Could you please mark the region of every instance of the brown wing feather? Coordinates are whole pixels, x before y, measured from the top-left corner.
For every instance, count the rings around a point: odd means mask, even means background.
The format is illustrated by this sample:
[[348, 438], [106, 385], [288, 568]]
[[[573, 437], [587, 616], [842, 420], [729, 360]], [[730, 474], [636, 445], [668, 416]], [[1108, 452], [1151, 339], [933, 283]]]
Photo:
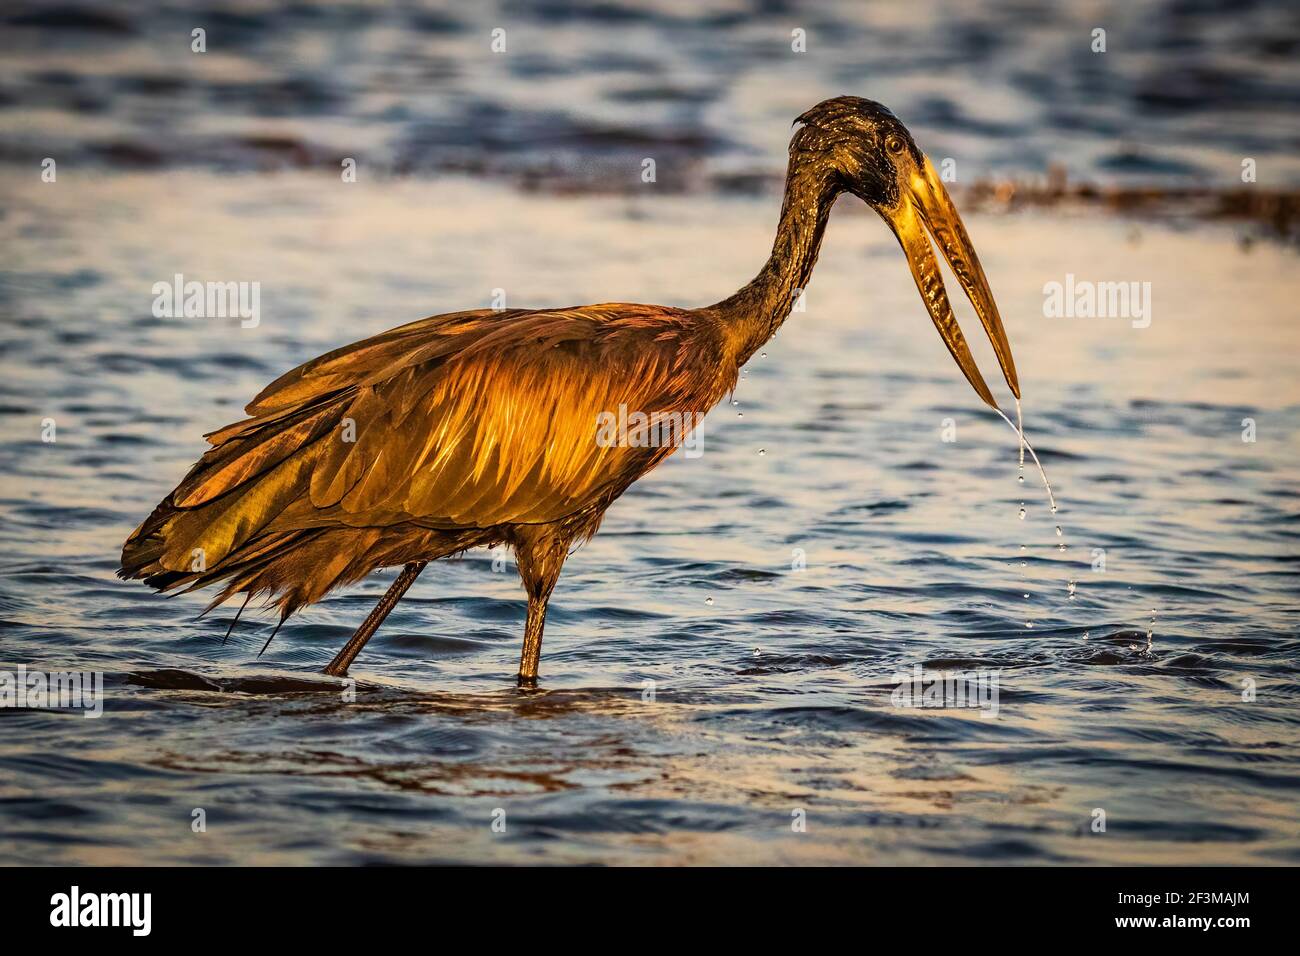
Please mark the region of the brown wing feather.
[[464, 337], [480, 330], [486, 318], [507, 321], [521, 310], [504, 311], [476, 310], [428, 317], [326, 353], [284, 374], [264, 388], [244, 410], [257, 418], [305, 404], [320, 396], [354, 386], [377, 374], [388, 379], [407, 365], [436, 357], [441, 346], [451, 352], [465, 344]]
[[[286, 373], [261, 392], [246, 409], [252, 417], [211, 433], [212, 448], [128, 541], [123, 551], [123, 576], [153, 577], [166, 587], [201, 584], [268, 561], [267, 539], [329, 553], [326, 539], [296, 535], [309, 529], [429, 528], [464, 547], [475, 529], [560, 520], [585, 507], [607, 503], [673, 448], [601, 447], [595, 440], [598, 413], [629, 411], [703, 413], [735, 385], [735, 365], [723, 360], [715, 330], [697, 314], [646, 306], [611, 304], [555, 311], [465, 312], [431, 317], [331, 352]], [[191, 573], [194, 549], [202, 549], [208, 569]], [[323, 589], [303, 585], [297, 600], [316, 600]], [[373, 552], [374, 538], [368, 533], [355, 546]], [[326, 562], [361, 573], [339, 555]]]
[[[626, 405], [631, 412], [704, 412], [732, 385], [714, 364], [694, 361], [695, 328], [672, 312], [622, 306], [527, 314], [477, 337], [444, 363], [420, 365], [411, 380], [391, 379], [360, 387], [347, 413], [356, 423], [358, 441], [347, 446], [332, 439], [313, 473], [313, 503], [319, 508], [338, 507], [351, 516], [406, 514], [433, 526], [452, 528], [555, 521], [631, 481], [672, 449], [602, 447], [595, 442], [598, 415]], [[393, 415], [401, 400], [420, 395], [403, 418]]]

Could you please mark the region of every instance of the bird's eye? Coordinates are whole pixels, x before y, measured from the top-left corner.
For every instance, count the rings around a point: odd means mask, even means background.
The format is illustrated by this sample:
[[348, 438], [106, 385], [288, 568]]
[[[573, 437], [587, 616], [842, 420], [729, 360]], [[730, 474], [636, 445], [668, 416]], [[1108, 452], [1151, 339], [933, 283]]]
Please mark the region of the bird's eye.
[[900, 137], [892, 135], [885, 140], [885, 146], [888, 152], [895, 154], [899, 154], [903, 152], [904, 148], [904, 144]]

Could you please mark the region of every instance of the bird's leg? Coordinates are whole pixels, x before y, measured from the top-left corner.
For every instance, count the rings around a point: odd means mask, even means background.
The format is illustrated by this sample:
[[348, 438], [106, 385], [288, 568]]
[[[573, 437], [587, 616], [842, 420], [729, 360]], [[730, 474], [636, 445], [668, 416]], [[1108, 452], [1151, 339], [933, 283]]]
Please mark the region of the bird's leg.
[[324, 670], [324, 674], [341, 677], [346, 675], [351, 664], [365, 645], [428, 563], [424, 561], [407, 563], [387, 592], [350, 639]]
[[515, 532], [514, 541], [519, 572], [528, 596], [528, 606], [523, 645], [517, 681], [518, 686], [526, 688], [536, 687], [545, 618], [548, 602], [567, 554], [568, 539], [544, 526], [531, 526], [527, 530], [519, 529]]
[[549, 593], [536, 597], [530, 594], [519, 671], [517, 677], [518, 687], [531, 688], [536, 687], [540, 658], [540, 653]]

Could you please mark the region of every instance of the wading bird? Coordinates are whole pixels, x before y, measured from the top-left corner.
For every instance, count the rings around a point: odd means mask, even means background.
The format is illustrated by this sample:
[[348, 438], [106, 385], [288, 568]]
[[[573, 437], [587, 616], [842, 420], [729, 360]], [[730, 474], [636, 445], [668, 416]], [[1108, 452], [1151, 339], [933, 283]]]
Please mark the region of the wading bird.
[[727, 299], [697, 310], [621, 303], [559, 309], [458, 312], [433, 316], [327, 353], [280, 376], [244, 409], [250, 417], [206, 435], [211, 447], [125, 543], [120, 574], [164, 591], [226, 582], [210, 608], [238, 594], [264, 594], [280, 610], [280, 625], [294, 611], [380, 568], [404, 566], [393, 585], [324, 672], [341, 676], [429, 561], [481, 546], [512, 546], [528, 601], [518, 684], [535, 687], [547, 605], [571, 545], [594, 535], [606, 510], [630, 485], [673, 452], [676, 444], [596, 441], [599, 417], [621, 407], [693, 422], [733, 390], [741, 367], [779, 329], [811, 274], [832, 206], [841, 193], [852, 193], [875, 209], [898, 237], [929, 315], [967, 380], [987, 404], [997, 407], [953, 315], [927, 229], [975, 307], [1012, 392], [1020, 398], [1013, 358], [988, 283], [956, 209], [933, 167], [892, 112], [874, 101], [848, 96], [823, 101], [796, 119], [778, 231], [770, 257], [755, 279]]

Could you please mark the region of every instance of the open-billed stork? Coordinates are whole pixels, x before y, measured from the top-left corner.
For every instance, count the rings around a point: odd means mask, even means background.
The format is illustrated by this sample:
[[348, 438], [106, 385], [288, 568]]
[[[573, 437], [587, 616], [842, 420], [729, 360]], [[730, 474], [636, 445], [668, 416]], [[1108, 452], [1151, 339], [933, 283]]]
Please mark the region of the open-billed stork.
[[618, 303], [540, 310], [479, 310], [436, 315], [334, 350], [283, 374], [245, 407], [248, 418], [207, 435], [211, 447], [125, 543], [120, 574], [166, 591], [225, 582], [213, 606], [234, 596], [264, 594], [280, 610], [280, 624], [294, 611], [380, 568], [403, 566], [394, 584], [325, 671], [341, 676], [428, 562], [480, 546], [513, 546], [528, 603], [518, 684], [535, 687], [547, 604], [571, 545], [594, 535], [608, 506], [681, 442], [598, 441], [600, 418], [621, 407], [692, 422], [734, 390], [741, 367], [778, 330], [810, 278], [832, 205], [845, 192], [875, 208], [897, 236], [932, 320], [966, 378], [986, 404], [998, 408], [968, 349], [948, 299], [927, 229], [969, 298], [992, 343], [1006, 382], [1019, 399], [1019, 386], [1010, 348], [988, 283], [959, 215], [933, 167], [896, 116], [874, 101], [847, 96], [823, 101], [796, 119], [778, 231], [770, 257], [756, 277], [728, 299], [697, 309]]

